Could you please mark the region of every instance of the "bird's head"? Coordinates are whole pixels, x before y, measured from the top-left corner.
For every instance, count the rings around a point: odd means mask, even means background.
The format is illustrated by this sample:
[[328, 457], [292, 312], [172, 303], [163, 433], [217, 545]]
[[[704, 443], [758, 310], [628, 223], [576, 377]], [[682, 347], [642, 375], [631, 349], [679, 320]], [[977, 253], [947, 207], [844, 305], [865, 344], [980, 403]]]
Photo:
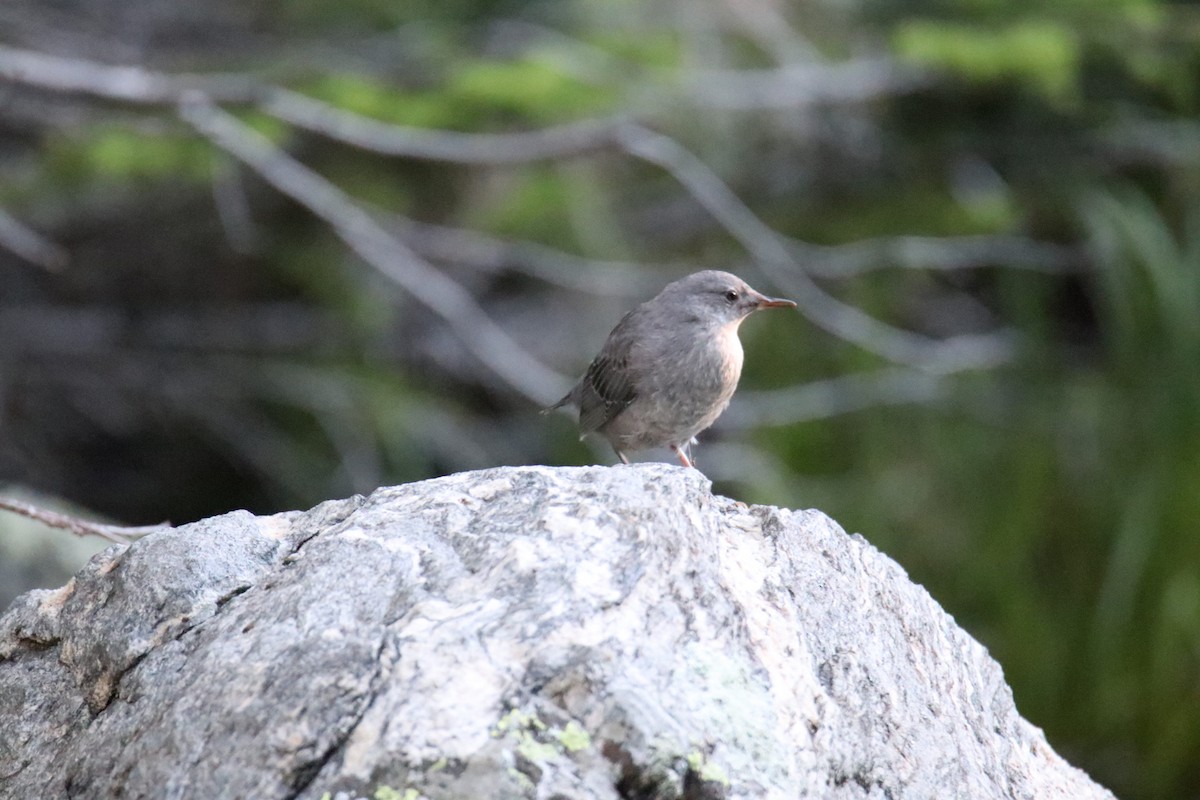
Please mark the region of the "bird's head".
[[732, 274], [724, 271], [709, 270], [695, 273], [672, 283], [663, 289], [658, 300], [669, 305], [708, 326], [723, 327], [731, 323], [737, 324], [754, 311], [775, 307], [796, 307], [796, 303], [787, 299], [770, 298], [753, 289], [744, 281]]

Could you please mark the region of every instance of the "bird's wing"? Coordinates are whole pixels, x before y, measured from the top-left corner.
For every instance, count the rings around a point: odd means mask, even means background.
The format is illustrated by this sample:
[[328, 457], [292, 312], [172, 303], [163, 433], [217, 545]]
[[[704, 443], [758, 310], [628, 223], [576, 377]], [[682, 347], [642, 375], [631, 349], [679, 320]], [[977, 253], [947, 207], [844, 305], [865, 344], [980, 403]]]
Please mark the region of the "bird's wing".
[[580, 409], [580, 433], [588, 433], [603, 427], [632, 403], [636, 397], [637, 374], [630, 357], [634, 342], [630, 321], [636, 310], [626, 315], [613, 330], [599, 354], [593, 361], [583, 377], [573, 391], [573, 400]]

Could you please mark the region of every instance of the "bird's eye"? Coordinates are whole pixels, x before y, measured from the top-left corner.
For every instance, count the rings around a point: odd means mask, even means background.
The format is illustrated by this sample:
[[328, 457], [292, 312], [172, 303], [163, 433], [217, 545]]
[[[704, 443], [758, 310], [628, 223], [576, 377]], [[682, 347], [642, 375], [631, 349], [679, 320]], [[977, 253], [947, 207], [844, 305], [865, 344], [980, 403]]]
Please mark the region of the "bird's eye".
[[739, 298], [739, 294], [737, 290], [731, 289], [726, 291], [724, 295], [725, 299], [729, 302], [732, 303], [736, 302]]

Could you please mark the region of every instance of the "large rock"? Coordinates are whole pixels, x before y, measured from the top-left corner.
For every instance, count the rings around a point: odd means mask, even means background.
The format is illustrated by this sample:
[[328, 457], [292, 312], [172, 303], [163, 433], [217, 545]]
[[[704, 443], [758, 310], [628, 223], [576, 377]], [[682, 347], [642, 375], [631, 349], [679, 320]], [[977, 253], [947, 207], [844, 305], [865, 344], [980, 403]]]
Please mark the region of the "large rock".
[[998, 664], [889, 559], [819, 513], [746, 506], [712, 494], [700, 472], [661, 465], [608, 468], [508, 468], [456, 475], [265, 518], [234, 512], [104, 551], [62, 589], [25, 594], [0, 621], [0, 796], [26, 798], [528, 798], [1104, 798], [1112, 796], [1052, 752], [1041, 732], [1018, 715]]

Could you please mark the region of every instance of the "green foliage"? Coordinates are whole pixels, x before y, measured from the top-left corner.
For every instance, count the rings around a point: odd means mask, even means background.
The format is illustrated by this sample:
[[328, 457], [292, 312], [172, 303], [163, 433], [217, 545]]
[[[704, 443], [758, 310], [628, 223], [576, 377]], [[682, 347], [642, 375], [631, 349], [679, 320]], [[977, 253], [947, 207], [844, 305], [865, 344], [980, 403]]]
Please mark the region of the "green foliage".
[[1092, 504], [1102, 509], [1114, 532], [1107, 564], [1098, 564], [1104, 577], [1091, 627], [1099, 695], [1121, 698], [1121, 702], [1097, 705], [1095, 725], [1103, 731], [1122, 725], [1141, 732], [1145, 784], [1152, 793], [1168, 793], [1182, 754], [1200, 752], [1200, 719], [1182, 710], [1177, 698], [1195, 693], [1200, 658], [1200, 539], [1194, 533], [1200, 512], [1200, 371], [1200, 226], [1200, 205], [1186, 210], [1178, 233], [1144, 195], [1126, 191], [1091, 198], [1085, 209], [1100, 268], [1099, 307], [1106, 316], [1114, 378], [1093, 435], [1098, 436], [1108, 474], [1093, 488]]
[[328, 33], [331, 28], [353, 28], [360, 31], [364, 29], [385, 32], [407, 24], [434, 23], [447, 24], [503, 11], [505, 3], [497, 3], [493, 0], [409, 0], [399, 3], [388, 0], [354, 0], [333, 4], [319, 0], [276, 0], [267, 3], [264, 12], [286, 24]]
[[876, 236], [897, 235], [927, 235], [932, 236], [992, 233], [1010, 230], [1016, 221], [1019, 211], [1008, 194], [1000, 190], [973, 195], [969, 198], [955, 198], [947, 187], [932, 185], [927, 179], [923, 182], [906, 182], [883, 194], [872, 193], [859, 198], [847, 199], [833, 207], [809, 210], [795, 225], [802, 236], [811, 241], [832, 244], [855, 241], [862, 238], [861, 230], [872, 230]]
[[437, 91], [407, 91], [400, 87], [388, 85], [369, 77], [351, 73], [333, 73], [322, 76], [304, 88], [305, 93], [343, 109], [386, 122], [417, 127], [451, 128], [460, 123], [460, 116], [454, 105], [448, 102], [444, 94]]
[[268, 140], [273, 144], [280, 146], [284, 146], [288, 137], [291, 133], [291, 129], [287, 124], [276, 118], [264, 113], [251, 110], [239, 112], [240, 121]]
[[208, 181], [211, 176], [213, 153], [207, 143], [179, 132], [146, 132], [127, 127], [101, 126], [52, 140], [47, 155], [47, 169], [64, 185], [78, 185], [109, 180], [127, 181], [175, 179], [197, 182]]
[[532, 57], [515, 61], [481, 61], [466, 64], [454, 73], [446, 89], [456, 101], [473, 106], [511, 112], [531, 121], [546, 123], [602, 113], [612, 107], [617, 97], [611, 90], [587, 84], [564, 72], [550, 60]]
[[681, 58], [680, 38], [672, 32], [647, 30], [636, 36], [604, 32], [595, 33], [590, 39], [590, 43], [615, 57], [632, 64], [658, 68], [668, 68], [677, 66]]
[[1154, 395], [1165, 393], [1176, 397], [1181, 406], [1200, 407], [1200, 371], [1188, 368], [1200, 362], [1200, 207], [1186, 209], [1183, 235], [1177, 235], [1146, 195], [1126, 191], [1116, 195], [1103, 194], [1090, 198], [1085, 211], [1091, 235], [1099, 254], [1100, 309], [1105, 313], [1110, 344], [1124, 371], [1139, 375], [1148, 369], [1178, 376], [1169, 384], [1151, 389]]
[[1064, 24], [1048, 20], [1027, 20], [1009, 26], [988, 28], [942, 21], [914, 21], [899, 26], [893, 36], [894, 48], [899, 56], [914, 63], [943, 69], [974, 82], [991, 83], [1010, 81], [1039, 93], [1052, 100], [1071, 99], [1076, 93], [1079, 74], [1080, 48], [1074, 32]]
[[568, 213], [571, 195], [567, 183], [569, 179], [553, 166], [529, 168], [505, 182], [502, 191], [494, 194], [492, 200], [475, 211], [472, 223], [488, 230], [503, 234], [556, 244], [570, 242], [570, 221]]
[[1030, 361], [1019, 370], [962, 383], [941, 409], [882, 409], [826, 427], [841, 437], [831, 442], [808, 441], [812, 453], [845, 451], [844, 478], [812, 468], [816, 455], [787, 457], [809, 476], [802, 495], [899, 558], [1002, 662], [1022, 712], [1045, 727], [1052, 743], [1068, 749], [1085, 740], [1109, 756], [1079, 753], [1074, 760], [1126, 796], [1171, 797], [1200, 779], [1188, 754], [1200, 752], [1200, 722], [1193, 705], [1200, 666], [1200, 491], [1200, 230], [1200, 203], [1188, 204], [1174, 225], [1145, 193], [1090, 190], [1081, 205], [1097, 268], [1093, 297], [1106, 337], [1098, 362], [1071, 368], [1053, 361]]
[[196, 180], [207, 179], [211, 156], [209, 149], [193, 137], [144, 136], [127, 130], [114, 129], [100, 133], [82, 150], [82, 157], [88, 167], [101, 175], [116, 177], [151, 178], [169, 175], [190, 177]]
[[469, 130], [485, 127], [489, 121], [517, 118], [531, 125], [552, 123], [605, 112], [615, 104], [617, 97], [612, 90], [587, 84], [563, 71], [550, 59], [531, 56], [511, 61], [465, 59], [435, 88], [414, 91], [386, 84], [374, 78], [352, 73], [339, 73], [322, 76], [304, 88], [305, 92], [341, 108], [383, 121], [410, 126]]

